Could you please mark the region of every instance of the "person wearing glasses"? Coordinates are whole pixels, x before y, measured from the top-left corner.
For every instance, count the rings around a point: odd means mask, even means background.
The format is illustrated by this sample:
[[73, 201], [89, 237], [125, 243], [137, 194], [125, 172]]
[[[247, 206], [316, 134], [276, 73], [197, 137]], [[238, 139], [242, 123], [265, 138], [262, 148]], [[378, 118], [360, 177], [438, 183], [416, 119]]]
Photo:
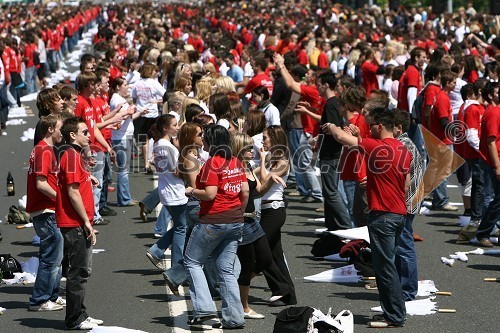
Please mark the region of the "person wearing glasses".
[[90, 174], [84, 152], [91, 142], [91, 131], [86, 124], [86, 120], [80, 117], [73, 117], [66, 119], [61, 128], [62, 137], [71, 145], [61, 155], [56, 198], [56, 220], [64, 239], [64, 257], [68, 259], [69, 264], [67, 273], [66, 294], [66, 311], [65, 324], [67, 329], [84, 330], [90, 330], [102, 324], [102, 320], [92, 318], [88, 315], [84, 304], [87, 281], [91, 273], [92, 248], [96, 243], [96, 236], [93, 228], [94, 208], [94, 200], [92, 187], [98, 186], [97, 179]]

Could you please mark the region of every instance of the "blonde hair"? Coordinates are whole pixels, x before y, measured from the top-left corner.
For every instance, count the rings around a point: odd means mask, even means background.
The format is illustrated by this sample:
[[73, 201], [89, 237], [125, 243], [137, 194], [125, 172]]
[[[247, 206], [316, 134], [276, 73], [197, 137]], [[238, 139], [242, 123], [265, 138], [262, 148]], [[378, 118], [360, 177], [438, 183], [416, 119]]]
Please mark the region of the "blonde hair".
[[195, 97], [200, 101], [204, 101], [207, 105], [208, 103], [209, 98], [212, 93], [212, 84], [211, 80], [210, 80], [203, 78], [202, 79], [197, 81], [196, 84], [196, 95]]
[[350, 52], [349, 59], [347, 63], [347, 68], [351, 68], [351, 67], [355, 66], [359, 59], [361, 55], [361, 51], [355, 49]]
[[174, 90], [184, 92], [185, 87], [191, 84], [191, 79], [183, 76], [179, 76], [181, 77], [177, 77], [174, 82]]
[[388, 46], [385, 50], [384, 58], [383, 60], [387, 62], [388, 62], [394, 58], [395, 56], [396, 51], [394, 47]]
[[179, 91], [176, 91], [170, 94], [168, 99], [163, 105], [163, 114], [167, 114], [170, 110], [172, 104], [176, 103], [180, 103], [182, 104], [186, 98], [186, 97], [183, 93]]
[[208, 62], [205, 62], [203, 66], [205, 71], [208, 72], [210, 77], [215, 79], [219, 77], [220, 76], [218, 72], [216, 71], [215, 67], [212, 63]]
[[234, 92], [236, 91], [233, 79], [231, 77], [227, 76], [219, 76], [215, 81], [217, 87], [219, 88], [223, 88], [227, 91], [230, 92]]
[[237, 157], [239, 160], [243, 160], [243, 154], [248, 150], [253, 149], [253, 140], [248, 134], [244, 133], [236, 133], [231, 139], [231, 149], [233, 156]]

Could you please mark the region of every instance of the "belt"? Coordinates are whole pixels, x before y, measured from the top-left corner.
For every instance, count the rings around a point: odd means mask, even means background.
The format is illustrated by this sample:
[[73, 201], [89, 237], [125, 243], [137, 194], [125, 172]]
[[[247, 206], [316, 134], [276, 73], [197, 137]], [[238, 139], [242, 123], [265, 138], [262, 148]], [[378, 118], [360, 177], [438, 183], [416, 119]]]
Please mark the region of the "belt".
[[268, 208], [277, 209], [283, 207], [285, 207], [285, 202], [281, 201], [272, 201], [274, 202], [263, 204], [261, 205], [261, 209], [270, 209]]

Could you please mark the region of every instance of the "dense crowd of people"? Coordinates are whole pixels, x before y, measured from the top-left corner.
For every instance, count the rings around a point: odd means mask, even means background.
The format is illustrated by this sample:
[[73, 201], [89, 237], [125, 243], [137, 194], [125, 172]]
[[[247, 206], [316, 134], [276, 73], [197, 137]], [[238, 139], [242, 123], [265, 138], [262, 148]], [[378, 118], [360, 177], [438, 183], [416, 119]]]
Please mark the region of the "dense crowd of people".
[[[213, 299], [222, 299], [222, 320], [214, 327], [243, 328], [246, 319], [263, 319], [249, 304], [250, 280], [262, 272], [271, 291], [269, 306], [286, 306], [298, 303], [282, 244], [281, 229], [286, 222], [287, 195], [301, 197], [301, 202], [321, 204], [315, 211], [323, 212], [327, 231], [368, 226], [377, 287], [383, 312], [367, 324], [373, 328], [400, 327], [406, 323], [405, 301], [416, 299], [418, 276], [412, 222], [425, 196], [432, 201], [432, 210], [457, 211], [448, 201], [446, 181], [453, 171], [453, 150], [467, 161], [456, 171], [470, 224], [461, 230], [457, 242], [468, 242], [476, 238], [483, 247], [494, 247], [490, 240], [500, 215], [500, 120], [499, 101], [500, 19], [476, 11], [471, 4], [453, 14], [437, 15], [425, 7], [388, 9], [375, 6], [355, 10], [344, 5], [312, 5], [304, 1], [240, 2], [222, 6], [217, 2], [197, 6], [151, 3], [43, 9], [33, 6], [8, 7], [0, 24], [2, 53], [0, 101], [2, 106], [2, 128], [21, 95], [38, 91], [37, 104], [39, 116], [28, 176], [27, 208], [41, 241], [39, 270], [28, 309], [36, 311], [66, 310], [65, 325], [71, 329], [92, 329], [104, 322], [88, 316], [84, 303], [86, 281], [90, 276], [92, 250], [98, 229], [117, 213], [107, 205], [110, 180], [117, 174], [117, 206], [138, 206], [144, 222], [160, 202], [162, 207], [153, 233], [158, 240], [145, 254], [162, 273], [166, 284], [175, 296], [182, 285], [188, 285], [194, 310], [188, 325], [197, 326], [218, 316]], [[48, 88], [45, 77], [58, 70], [66, 54], [72, 51], [84, 32], [97, 26], [91, 53], [83, 54], [75, 87], [62, 83]], [[143, 172], [158, 174], [158, 187], [141, 201], [135, 200], [128, 181], [132, 161], [140, 159]], [[61, 276], [66, 276], [66, 300], [59, 296]], [[166, 260], [165, 251], [171, 246], [172, 256]]]

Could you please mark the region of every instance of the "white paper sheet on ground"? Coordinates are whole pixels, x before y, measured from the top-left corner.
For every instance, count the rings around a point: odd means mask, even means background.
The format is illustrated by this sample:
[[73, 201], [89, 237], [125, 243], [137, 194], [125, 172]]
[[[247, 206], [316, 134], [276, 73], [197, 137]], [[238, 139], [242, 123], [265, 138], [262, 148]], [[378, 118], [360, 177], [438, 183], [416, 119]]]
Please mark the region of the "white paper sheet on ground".
[[[432, 302], [430, 298], [425, 299], [417, 300], [406, 302], [405, 301], [406, 311], [408, 315], [427, 315], [436, 313], [437, 309], [436, 308], [436, 302]], [[371, 308], [372, 311], [377, 312], [383, 312], [380, 306]]]
[[463, 203], [455, 202], [449, 202], [450, 205], [455, 206], [463, 206]]
[[29, 273], [14, 273], [14, 278], [12, 279], [3, 279], [4, 282], [8, 285], [18, 284], [27, 283], [34, 283], [36, 279], [36, 278], [33, 274]]
[[23, 195], [18, 201], [18, 206], [19, 206], [24, 209], [26, 209], [27, 197], [27, 195]]
[[144, 331], [140, 330], [129, 329], [121, 327], [113, 326], [101, 326], [94, 328], [89, 332], [92, 333], [149, 333]]
[[9, 111], [8, 118], [16, 118], [27, 117], [27, 113], [24, 107], [14, 107], [16, 108], [11, 108]]
[[307, 221], [316, 222], [325, 222], [325, 218], [311, 218], [307, 219]]
[[2, 307], [0, 307], [0, 314], [3, 314], [7, 309]]
[[318, 274], [305, 277], [303, 278], [310, 281], [319, 282], [324, 282], [345, 283], [358, 283], [361, 277], [357, 275], [357, 271], [353, 264], [346, 266], [322, 272]]
[[424, 297], [430, 296], [432, 294], [438, 291], [439, 291], [436, 287], [434, 281], [430, 280], [420, 280], [422, 281], [418, 281], [418, 289], [417, 296]]
[[25, 120], [21, 119], [17, 118], [19, 119], [13, 119], [6, 121], [6, 126], [10, 126], [23, 125], [27, 123]]
[[447, 188], [457, 188], [460, 186], [456, 185], [449, 184], [448, 183]]
[[32, 128], [28, 128], [27, 130], [23, 131], [23, 137], [22, 135], [21, 139], [23, 142], [29, 140], [33, 140], [34, 138], [35, 130]]
[[30, 273], [34, 275], [36, 277], [39, 264], [39, 259], [35, 257], [32, 257], [25, 262], [21, 263], [21, 267], [24, 273]]
[[350, 239], [351, 240], [362, 239], [370, 243], [369, 232], [368, 234], [368, 229], [365, 225], [364, 227], [355, 228], [343, 230], [330, 231], [330, 234], [331, 233], [338, 236], [342, 238]]
[[325, 228], [317, 228], [319, 229], [315, 229], [315, 234], [321, 234], [327, 231], [329, 229]]
[[345, 262], [349, 260], [349, 258], [341, 258], [339, 254], [337, 253], [338, 254], [334, 254], [323, 257], [323, 259], [330, 261], [338, 261]]
[[422, 215], [428, 215], [432, 214], [431, 210], [427, 207], [423, 206], [424, 207], [421, 207], [419, 214]]
[[20, 98], [21, 102], [26, 102], [33, 101], [37, 99], [38, 92], [34, 92], [36, 93], [32, 93], [24, 96]]
[[459, 216], [459, 226], [462, 227], [467, 226], [470, 222], [471, 217], [469, 216]]
[[93, 249], [92, 252], [93, 254], [102, 253], [100, 252], [105, 252], [105, 249]]

